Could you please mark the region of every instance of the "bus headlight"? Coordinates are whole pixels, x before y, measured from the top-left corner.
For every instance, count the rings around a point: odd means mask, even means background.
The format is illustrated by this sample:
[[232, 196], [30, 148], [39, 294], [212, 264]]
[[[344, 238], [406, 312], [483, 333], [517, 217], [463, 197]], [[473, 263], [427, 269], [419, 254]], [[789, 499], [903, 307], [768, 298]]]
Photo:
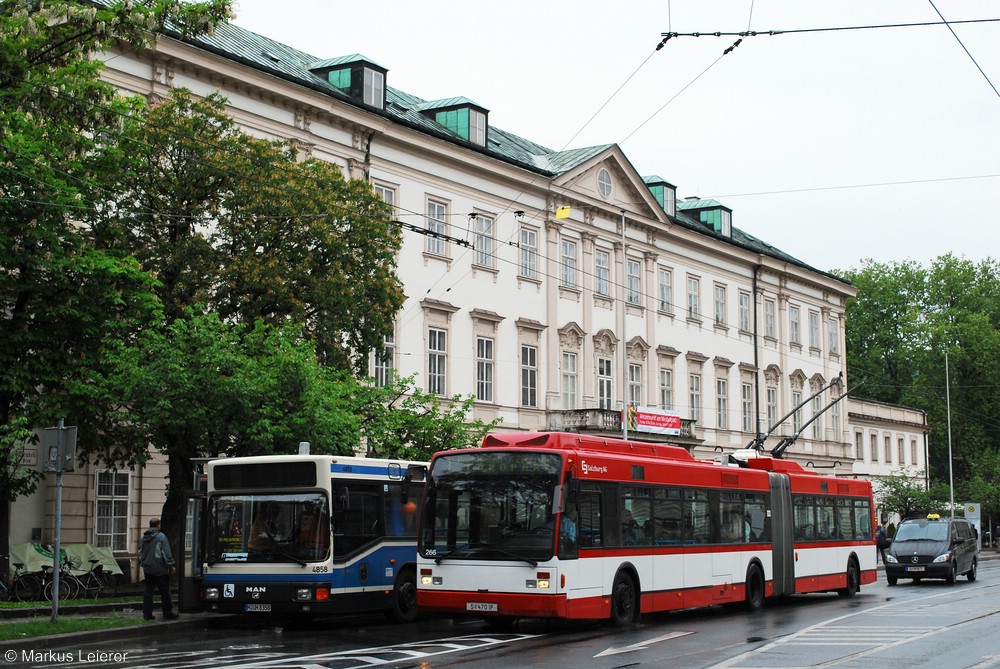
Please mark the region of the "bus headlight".
[[295, 593], [295, 597], [296, 601], [308, 601], [312, 599], [312, 590], [309, 588], [298, 588]]
[[536, 573], [536, 579], [526, 579], [526, 588], [533, 589], [550, 589], [550, 572], [545, 571]]
[[219, 600], [219, 589], [216, 587], [207, 587], [203, 589], [202, 596], [203, 600]]

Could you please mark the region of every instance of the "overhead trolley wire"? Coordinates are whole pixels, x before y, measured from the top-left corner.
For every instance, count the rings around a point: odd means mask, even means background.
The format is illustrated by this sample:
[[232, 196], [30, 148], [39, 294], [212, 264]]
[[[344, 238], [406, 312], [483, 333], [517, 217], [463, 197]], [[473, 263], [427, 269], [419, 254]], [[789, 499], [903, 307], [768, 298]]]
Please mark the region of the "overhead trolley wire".
[[727, 37], [732, 36], [741, 37], [773, 36], [810, 33], [849, 31], [898, 28], [923, 27], [946, 25], [970, 24], [1000, 22], [1000, 18], [991, 18], [987, 19], [975, 19], [948, 21], [882, 24], [817, 28], [765, 30], [747, 30], [735, 32], [719, 31], [697, 32], [688, 32], [684, 33], [674, 31], [660, 33], [664, 39], [661, 45], [668, 40], [681, 37]]

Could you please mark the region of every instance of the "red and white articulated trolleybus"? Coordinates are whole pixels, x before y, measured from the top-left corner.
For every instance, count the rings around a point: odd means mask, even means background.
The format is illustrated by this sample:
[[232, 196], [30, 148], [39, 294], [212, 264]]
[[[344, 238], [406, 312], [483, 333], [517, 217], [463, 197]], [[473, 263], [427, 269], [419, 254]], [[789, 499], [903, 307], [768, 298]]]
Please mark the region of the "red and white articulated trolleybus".
[[743, 467], [696, 460], [685, 449], [675, 446], [563, 433], [488, 434], [479, 449], [440, 452], [431, 461], [418, 533], [418, 608], [423, 611], [478, 615], [502, 623], [520, 617], [607, 619], [620, 626], [637, 620], [640, 613], [737, 603], [756, 610], [770, 597], [831, 590], [848, 597], [876, 579], [872, 492], [869, 481], [820, 476], [784, 459], [751, 455]]

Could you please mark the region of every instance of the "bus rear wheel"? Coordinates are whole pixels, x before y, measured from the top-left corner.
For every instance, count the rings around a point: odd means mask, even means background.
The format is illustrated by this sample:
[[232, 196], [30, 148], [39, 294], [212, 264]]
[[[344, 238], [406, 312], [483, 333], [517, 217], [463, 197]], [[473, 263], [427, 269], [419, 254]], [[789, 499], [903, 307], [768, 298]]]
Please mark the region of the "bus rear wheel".
[[842, 589], [838, 590], [838, 594], [843, 597], [853, 597], [860, 589], [860, 573], [858, 565], [853, 558], [849, 560], [846, 573], [846, 587]]
[[620, 627], [627, 625], [635, 621], [638, 616], [638, 594], [634, 579], [627, 572], [619, 572], [615, 578], [612, 590], [611, 613], [610, 620], [612, 625]]
[[751, 564], [748, 568], [745, 583], [745, 604], [748, 611], [757, 611], [761, 609], [764, 603], [765, 597], [765, 582], [763, 573], [760, 567], [756, 564]]

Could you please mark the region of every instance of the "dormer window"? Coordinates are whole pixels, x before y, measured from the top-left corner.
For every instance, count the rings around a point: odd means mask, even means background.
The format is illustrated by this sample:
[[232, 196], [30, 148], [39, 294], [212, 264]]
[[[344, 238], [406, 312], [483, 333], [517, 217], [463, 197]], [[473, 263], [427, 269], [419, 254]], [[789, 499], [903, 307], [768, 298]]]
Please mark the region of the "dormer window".
[[385, 81], [387, 70], [359, 55], [353, 55], [319, 62], [310, 66], [310, 71], [323, 78], [340, 91], [363, 104], [380, 110], [385, 108], [386, 94]]
[[364, 81], [363, 98], [363, 103], [380, 109], [384, 107], [385, 91], [385, 77], [384, 73], [368, 68], [363, 68]]
[[676, 205], [677, 209], [694, 218], [717, 233], [728, 238], [732, 238], [732, 210], [713, 199], [701, 199], [697, 197], [691, 197]]
[[444, 126], [464, 139], [484, 147], [486, 141], [486, 115], [479, 111], [469, 108], [438, 112], [434, 114], [435, 121]]
[[488, 126], [487, 111], [481, 107], [464, 98], [453, 98], [446, 100], [424, 103], [418, 107], [422, 113], [461, 138], [479, 146], [487, 146]]
[[716, 209], [704, 210], [699, 213], [700, 221], [710, 226], [714, 231], [727, 237], [731, 237], [731, 212], [722, 208]]
[[674, 185], [657, 176], [652, 176], [643, 178], [651, 193], [661, 207], [667, 214], [672, 216], [676, 215], [676, 189]]

